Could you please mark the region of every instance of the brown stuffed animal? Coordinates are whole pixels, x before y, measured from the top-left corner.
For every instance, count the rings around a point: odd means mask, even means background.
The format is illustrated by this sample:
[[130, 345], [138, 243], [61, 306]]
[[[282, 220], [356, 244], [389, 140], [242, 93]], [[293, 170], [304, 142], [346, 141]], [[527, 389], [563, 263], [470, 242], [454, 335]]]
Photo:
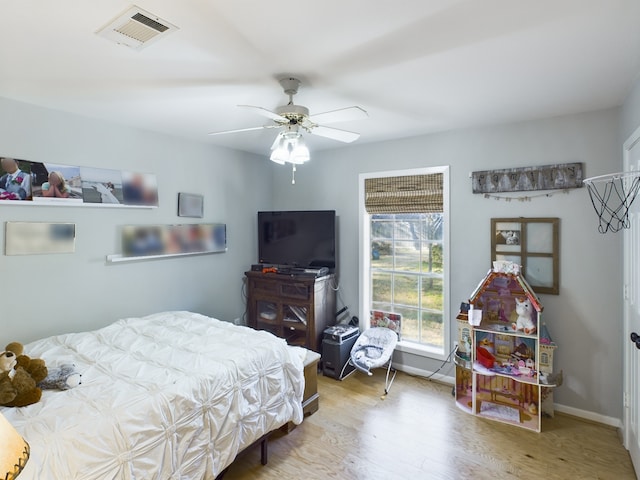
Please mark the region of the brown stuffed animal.
[[16, 396], [16, 389], [11, 380], [8, 372], [4, 372], [0, 374], [0, 405], [4, 405], [14, 400]]
[[35, 381], [37, 383], [43, 380], [47, 377], [48, 371], [43, 359], [33, 359], [28, 356], [23, 354], [24, 346], [17, 342], [13, 342], [5, 347], [6, 351], [12, 352], [17, 355], [16, 362], [17, 362], [16, 367], [23, 367]]
[[5, 351], [0, 354], [0, 405], [17, 407], [24, 406], [38, 402], [41, 398], [42, 390], [35, 385], [47, 376], [47, 369], [44, 360], [38, 359], [32, 359], [26, 355], [23, 355], [23, 347], [20, 343], [14, 342], [7, 346]]

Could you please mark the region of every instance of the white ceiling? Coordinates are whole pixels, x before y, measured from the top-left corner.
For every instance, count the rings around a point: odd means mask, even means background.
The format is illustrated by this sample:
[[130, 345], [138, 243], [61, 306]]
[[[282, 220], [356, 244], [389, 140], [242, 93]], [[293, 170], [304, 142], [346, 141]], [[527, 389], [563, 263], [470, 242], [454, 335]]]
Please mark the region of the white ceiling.
[[[359, 143], [384, 140], [464, 127], [548, 117], [620, 105], [640, 72], [640, 0], [332, 0], [291, 2], [255, 0], [137, 0], [135, 4], [180, 28], [138, 52], [97, 37], [95, 32], [134, 3], [120, 0], [0, 0], [0, 96], [34, 104], [266, 155], [275, 135], [274, 129], [211, 137], [207, 132], [264, 125], [265, 119], [235, 105], [250, 104], [272, 109], [288, 101], [276, 79], [286, 75], [298, 76], [304, 83], [294, 101], [308, 107], [312, 114], [357, 104], [369, 112], [369, 119], [334, 126], [363, 133]], [[337, 148], [343, 144], [316, 136], [308, 141], [311, 149]]]

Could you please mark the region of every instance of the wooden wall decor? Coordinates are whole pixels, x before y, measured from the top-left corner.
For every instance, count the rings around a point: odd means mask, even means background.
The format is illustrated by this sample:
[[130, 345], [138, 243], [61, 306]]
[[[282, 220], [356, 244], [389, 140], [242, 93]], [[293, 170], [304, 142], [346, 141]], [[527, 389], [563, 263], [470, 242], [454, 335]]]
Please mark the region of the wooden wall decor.
[[472, 183], [473, 193], [489, 193], [512, 192], [579, 188], [583, 186], [583, 163], [567, 163], [562, 164], [532, 167], [526, 167], [472, 172]]
[[538, 293], [559, 295], [559, 218], [520, 218], [491, 218], [491, 261], [511, 261], [521, 266], [524, 276], [532, 288]]

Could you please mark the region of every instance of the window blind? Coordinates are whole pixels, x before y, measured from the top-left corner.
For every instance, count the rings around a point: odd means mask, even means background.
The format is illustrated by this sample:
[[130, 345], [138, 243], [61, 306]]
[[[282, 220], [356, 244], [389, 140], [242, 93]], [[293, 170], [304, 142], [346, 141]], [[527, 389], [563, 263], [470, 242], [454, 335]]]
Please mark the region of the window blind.
[[443, 213], [443, 173], [430, 174], [372, 178], [365, 179], [365, 208], [368, 214], [385, 213]]

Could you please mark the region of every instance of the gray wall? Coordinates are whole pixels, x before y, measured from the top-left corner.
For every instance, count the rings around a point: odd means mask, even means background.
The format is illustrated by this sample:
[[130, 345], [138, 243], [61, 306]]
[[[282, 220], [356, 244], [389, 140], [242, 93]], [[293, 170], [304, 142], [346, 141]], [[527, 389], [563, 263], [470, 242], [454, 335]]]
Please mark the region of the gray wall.
[[622, 142], [620, 146], [622, 152], [622, 144], [640, 125], [640, 80], [637, 81], [627, 97], [622, 107], [621, 136]]
[[[0, 346], [14, 340], [25, 342], [48, 335], [97, 328], [125, 316], [137, 316], [170, 309], [189, 309], [230, 321], [243, 315], [244, 303], [241, 293], [243, 273], [256, 258], [256, 210], [271, 207], [270, 185], [262, 180], [270, 174], [268, 162], [253, 155], [127, 128], [12, 101], [0, 99], [0, 154], [28, 160], [156, 173], [158, 181], [160, 206], [156, 210], [25, 206], [0, 203], [1, 221], [75, 222], [77, 235], [75, 253], [62, 255], [0, 256], [2, 320], [3, 333]], [[123, 225], [168, 224], [222, 221], [227, 224], [228, 253], [107, 265], [105, 255], [120, 252], [117, 230]], [[177, 195], [179, 191], [204, 194], [204, 219], [177, 218]], [[0, 236], [4, 245], [4, 224]]]
[[[451, 195], [451, 319], [455, 317], [460, 302], [465, 300], [490, 267], [490, 218], [495, 217], [561, 217], [561, 287], [559, 296], [541, 295], [545, 320], [557, 345], [556, 366], [564, 370], [565, 384], [556, 391], [556, 403], [616, 418], [622, 417], [622, 379], [621, 236], [598, 234], [597, 219], [585, 188], [536, 199], [525, 203], [490, 200], [471, 193], [469, 172], [476, 170], [573, 162], [584, 162], [587, 177], [621, 169], [619, 138], [620, 109], [603, 111], [515, 124], [463, 130], [376, 144], [362, 144], [332, 151], [314, 152], [311, 161], [298, 169], [296, 185], [290, 185], [290, 170], [282, 167], [274, 171], [274, 209], [335, 209], [339, 215], [340, 298], [354, 314], [358, 314], [358, 173], [450, 164]], [[434, 371], [440, 363], [404, 353], [400, 361], [408, 366]], [[455, 322], [452, 322], [452, 338], [456, 338]]]
[[[336, 209], [339, 217], [340, 304], [349, 305], [352, 314], [358, 315], [358, 173], [438, 165], [451, 165], [451, 318], [490, 266], [490, 217], [553, 216], [561, 217], [561, 295], [542, 295], [546, 321], [558, 345], [556, 365], [565, 371], [565, 385], [556, 391], [557, 403], [617, 418], [622, 416], [622, 379], [621, 236], [597, 234], [596, 219], [585, 188], [525, 203], [488, 200], [471, 193], [468, 173], [474, 170], [584, 161], [588, 177], [621, 169], [621, 132], [632, 132], [640, 122], [640, 88], [636, 87], [621, 111], [617, 109], [509, 125], [463, 130], [376, 144], [362, 144], [332, 151], [314, 152], [311, 162], [297, 169], [297, 185], [290, 185], [290, 171], [256, 156], [74, 116], [0, 98], [0, 154], [31, 160], [156, 173], [159, 182], [160, 208], [153, 210], [0, 205], [1, 221], [76, 222], [77, 238], [75, 254], [10, 257], [0, 254], [3, 341], [29, 341], [46, 335], [97, 328], [119, 318], [170, 309], [189, 309], [229, 320], [243, 315], [242, 273], [256, 258], [255, 214], [260, 209]], [[205, 194], [205, 222], [227, 222], [229, 251], [223, 254], [107, 265], [104, 256], [119, 251], [117, 231], [121, 225], [188, 223], [197, 221], [175, 216], [178, 191]], [[403, 353], [401, 361], [414, 368], [434, 370], [439, 363]], [[272, 175], [273, 184], [263, 181]]]

